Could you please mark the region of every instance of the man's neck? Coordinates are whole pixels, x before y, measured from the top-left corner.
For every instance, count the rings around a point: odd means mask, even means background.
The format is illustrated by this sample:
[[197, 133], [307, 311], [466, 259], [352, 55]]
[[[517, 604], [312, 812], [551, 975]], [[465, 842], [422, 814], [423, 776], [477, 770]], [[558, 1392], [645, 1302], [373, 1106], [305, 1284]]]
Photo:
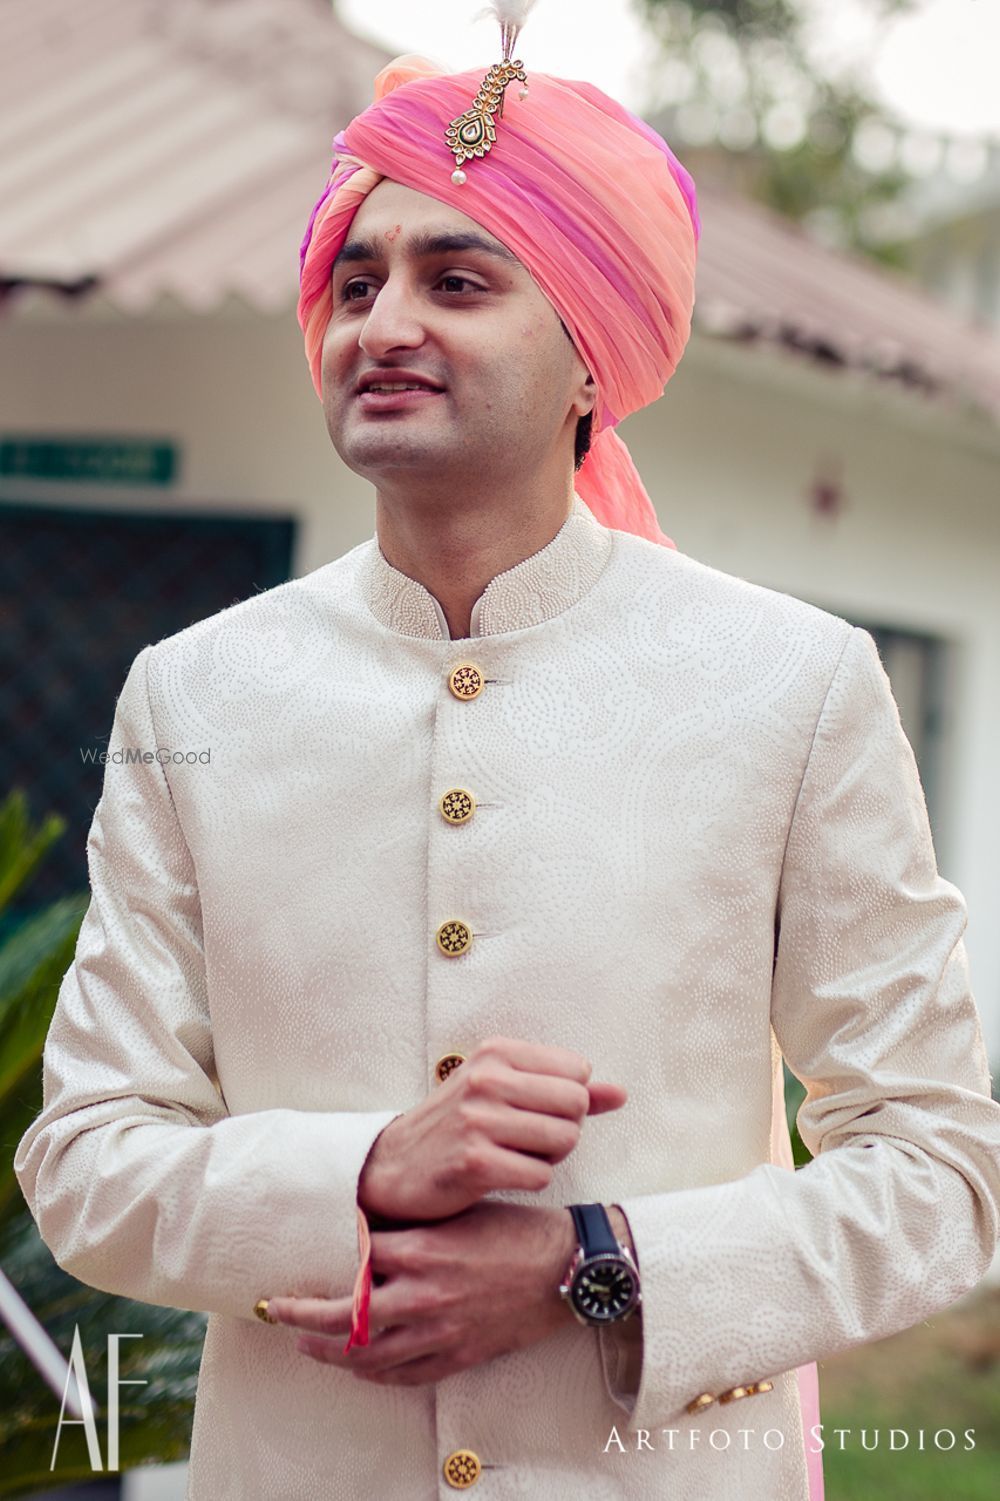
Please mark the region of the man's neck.
[[500, 500], [478, 493], [474, 504], [436, 503], [377, 492], [376, 527], [380, 551], [394, 568], [421, 583], [436, 598], [444, 613], [452, 640], [470, 636], [472, 608], [493, 578], [544, 548], [555, 537], [573, 509], [574, 496], [571, 479], [567, 491], [542, 495], [521, 490]]

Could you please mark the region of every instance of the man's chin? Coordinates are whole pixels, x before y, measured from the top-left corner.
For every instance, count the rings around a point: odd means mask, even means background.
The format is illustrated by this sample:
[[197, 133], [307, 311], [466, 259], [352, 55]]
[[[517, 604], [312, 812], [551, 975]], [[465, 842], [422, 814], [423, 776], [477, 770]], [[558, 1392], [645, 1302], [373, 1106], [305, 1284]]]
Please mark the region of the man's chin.
[[453, 436], [440, 443], [411, 439], [401, 434], [382, 433], [360, 435], [354, 432], [349, 441], [333, 444], [339, 456], [352, 471], [374, 481], [385, 474], [403, 475], [410, 474], [417, 478], [450, 470], [465, 472], [476, 467], [467, 450], [456, 448]]

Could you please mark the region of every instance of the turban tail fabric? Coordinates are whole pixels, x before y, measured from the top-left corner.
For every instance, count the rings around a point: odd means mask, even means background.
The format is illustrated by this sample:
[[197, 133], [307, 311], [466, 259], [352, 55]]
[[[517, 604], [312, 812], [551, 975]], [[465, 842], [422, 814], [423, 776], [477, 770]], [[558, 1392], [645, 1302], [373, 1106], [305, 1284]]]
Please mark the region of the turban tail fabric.
[[528, 98], [509, 86], [492, 149], [466, 164], [467, 182], [451, 182], [455, 161], [444, 134], [447, 124], [470, 107], [483, 81], [485, 68], [450, 74], [415, 54], [390, 62], [375, 78], [375, 101], [335, 137], [331, 176], [311, 215], [300, 251], [300, 294], [297, 312], [314, 386], [320, 399], [322, 343], [332, 311], [331, 268], [361, 202], [386, 177], [459, 210], [485, 228], [519, 258], [562, 319], [598, 389], [590, 447], [573, 487], [601, 523], [671, 546], [626, 446], [614, 430], [619, 421], [659, 398], [681, 359], [691, 328], [699, 221], [694, 181], [657, 132], [595, 86], [531, 71]]

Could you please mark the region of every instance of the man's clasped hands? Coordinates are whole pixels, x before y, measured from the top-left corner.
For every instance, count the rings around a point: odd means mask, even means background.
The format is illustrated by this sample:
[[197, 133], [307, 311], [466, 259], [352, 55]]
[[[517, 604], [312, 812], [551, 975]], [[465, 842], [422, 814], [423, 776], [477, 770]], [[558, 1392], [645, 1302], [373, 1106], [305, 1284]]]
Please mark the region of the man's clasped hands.
[[[577, 1147], [585, 1117], [621, 1108], [628, 1098], [622, 1086], [590, 1079], [591, 1064], [575, 1051], [499, 1036], [488, 1038], [417, 1106], [393, 1119], [374, 1141], [358, 1180], [358, 1204], [368, 1215], [393, 1226], [371, 1231], [372, 1292], [369, 1309], [370, 1344], [342, 1352], [351, 1324], [352, 1298], [270, 1297], [267, 1312], [272, 1320], [306, 1330], [297, 1346], [304, 1354], [381, 1385], [428, 1384], [549, 1336], [575, 1318], [557, 1290], [578, 1241], [567, 1208], [480, 1201], [493, 1190], [545, 1190], [557, 1165]], [[613, 1205], [608, 1210], [620, 1241], [633, 1250], [625, 1216]]]

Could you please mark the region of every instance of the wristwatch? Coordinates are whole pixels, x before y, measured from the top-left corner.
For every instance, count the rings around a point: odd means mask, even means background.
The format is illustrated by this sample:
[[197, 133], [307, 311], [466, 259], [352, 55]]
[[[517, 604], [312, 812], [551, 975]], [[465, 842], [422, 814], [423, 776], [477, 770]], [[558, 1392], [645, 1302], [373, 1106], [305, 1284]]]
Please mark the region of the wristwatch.
[[603, 1326], [629, 1318], [641, 1303], [640, 1275], [628, 1248], [619, 1243], [603, 1203], [569, 1205], [580, 1243], [570, 1262], [559, 1291], [580, 1323], [592, 1326]]

